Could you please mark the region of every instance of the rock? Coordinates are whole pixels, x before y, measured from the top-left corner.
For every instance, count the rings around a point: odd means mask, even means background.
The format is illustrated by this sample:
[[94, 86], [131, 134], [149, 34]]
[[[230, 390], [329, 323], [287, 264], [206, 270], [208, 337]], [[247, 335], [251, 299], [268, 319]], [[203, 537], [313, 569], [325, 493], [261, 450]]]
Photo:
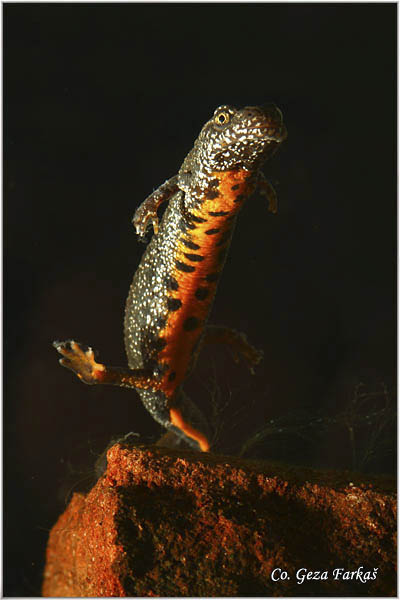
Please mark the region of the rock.
[[155, 447], [133, 447], [117, 444], [108, 449], [108, 469], [87, 495], [76, 494], [51, 531], [48, 544], [42, 595], [50, 597], [199, 596], [396, 596], [396, 509], [395, 486], [390, 480], [347, 473], [320, 471], [261, 462], [246, 461], [228, 457]]

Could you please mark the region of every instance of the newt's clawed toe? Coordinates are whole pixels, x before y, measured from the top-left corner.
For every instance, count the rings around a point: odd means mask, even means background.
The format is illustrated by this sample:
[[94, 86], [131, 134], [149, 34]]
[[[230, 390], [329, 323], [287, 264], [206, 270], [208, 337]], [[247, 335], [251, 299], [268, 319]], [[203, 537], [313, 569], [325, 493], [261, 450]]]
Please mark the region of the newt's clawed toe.
[[153, 230], [156, 235], [158, 232], [158, 220], [157, 211], [154, 209], [150, 209], [145, 206], [141, 205], [136, 211], [132, 221], [135, 228], [136, 232], [139, 237], [144, 238], [147, 232], [151, 225], [153, 226]]
[[233, 356], [233, 360], [238, 363], [241, 357], [246, 363], [252, 375], [254, 373], [254, 367], [262, 361], [264, 354], [262, 350], [258, 350], [248, 342], [246, 335], [243, 333], [239, 333], [236, 341], [236, 345], [231, 347], [231, 349]]
[[85, 347], [71, 339], [63, 342], [56, 341], [52, 344], [63, 357], [59, 361], [61, 365], [71, 370], [85, 383], [90, 384], [94, 384], [99, 382], [105, 369], [104, 365], [96, 362], [94, 352], [91, 347]]

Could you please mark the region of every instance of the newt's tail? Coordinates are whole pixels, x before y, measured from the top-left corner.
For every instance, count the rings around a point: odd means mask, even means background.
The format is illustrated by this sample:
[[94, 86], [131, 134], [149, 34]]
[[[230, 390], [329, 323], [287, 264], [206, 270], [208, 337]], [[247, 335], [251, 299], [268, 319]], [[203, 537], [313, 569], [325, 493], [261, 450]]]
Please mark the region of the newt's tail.
[[189, 445], [197, 450], [205, 452], [209, 451], [210, 447], [210, 433], [209, 426], [204, 416], [199, 409], [181, 389], [177, 399], [170, 408], [170, 426], [167, 428], [172, 431]]

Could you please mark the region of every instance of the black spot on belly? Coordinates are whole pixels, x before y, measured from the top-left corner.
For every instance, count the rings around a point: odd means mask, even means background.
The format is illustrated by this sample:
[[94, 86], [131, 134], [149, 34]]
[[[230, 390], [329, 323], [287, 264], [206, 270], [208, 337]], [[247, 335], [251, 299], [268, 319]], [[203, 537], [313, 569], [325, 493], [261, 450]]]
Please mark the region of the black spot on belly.
[[193, 272], [195, 271], [195, 267], [187, 264], [177, 260], [176, 259], [175, 264], [178, 270], [188, 273]]
[[188, 211], [188, 218], [196, 223], [203, 223], [207, 222], [207, 220], [197, 216], [192, 213], [189, 213]]
[[165, 284], [168, 290], [176, 291], [179, 289], [179, 285], [177, 281], [174, 277], [170, 276], [165, 279]]
[[231, 190], [235, 190], [239, 189], [240, 185], [239, 187], [239, 184], [236, 184], [232, 186], [231, 189]]
[[195, 292], [195, 296], [198, 300], [202, 300], [206, 299], [209, 293], [209, 289], [204, 287], [199, 287]]
[[197, 318], [192, 316], [193, 317], [189, 317], [184, 321], [183, 325], [183, 329], [186, 331], [191, 331], [199, 327], [201, 321]]
[[180, 309], [182, 305], [182, 303], [180, 299], [178, 298], [168, 298], [167, 301], [167, 307], [169, 311], [176, 311]]
[[209, 211], [208, 214], [213, 217], [218, 217], [225, 216], [229, 215], [229, 211], [223, 211], [213, 212]]
[[235, 198], [234, 202], [236, 203], [241, 202], [246, 198], [245, 194], [240, 194]]
[[205, 195], [206, 199], [207, 199], [211, 200], [216, 198], [219, 197], [220, 194], [218, 190], [208, 190]]
[[200, 248], [200, 246], [190, 240], [184, 239], [186, 238], [182, 238], [180, 239], [183, 244], [190, 249], [195, 250], [199, 250]]
[[184, 256], [189, 260], [193, 262], [200, 262], [204, 260], [204, 256], [196, 254], [185, 253]]
[[220, 180], [217, 178], [215, 178], [211, 180], [209, 184], [211, 188], [212, 187], [219, 187], [220, 183]]
[[214, 235], [220, 232], [220, 229], [218, 228], [213, 228], [215, 229], [210, 229], [205, 232], [206, 235]]

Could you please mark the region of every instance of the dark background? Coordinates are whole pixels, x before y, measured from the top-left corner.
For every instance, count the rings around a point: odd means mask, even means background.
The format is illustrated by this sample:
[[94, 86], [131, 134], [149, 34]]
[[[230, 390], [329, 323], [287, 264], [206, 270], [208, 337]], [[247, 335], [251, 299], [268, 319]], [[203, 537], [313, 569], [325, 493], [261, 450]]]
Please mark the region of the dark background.
[[[396, 4], [205, 4], [102, 4], [4, 4], [4, 224], [5, 357], [4, 432], [5, 448], [4, 595], [38, 596], [48, 533], [73, 491], [90, 484], [94, 462], [111, 437], [131, 430], [140, 434], [140, 442], [155, 442], [161, 431], [132, 392], [122, 389], [83, 386], [71, 373], [59, 367], [52, 340], [74, 338], [94, 346], [107, 364], [125, 365], [122, 325], [124, 304], [130, 282], [144, 248], [136, 239], [130, 220], [138, 204], [165, 179], [175, 174], [204, 122], [219, 104], [248, 105], [274, 101], [282, 109], [290, 137], [264, 171], [279, 192], [280, 212], [273, 217], [257, 195], [244, 207], [210, 320], [239, 329], [266, 355], [254, 377], [234, 364], [225, 349], [207, 350], [187, 387], [195, 401], [211, 409], [216, 397], [225, 407], [217, 449], [235, 454], [267, 420], [286, 418], [293, 431], [300, 408], [310, 421], [321, 413], [325, 424], [350, 404], [357, 382], [370, 394], [386, 385], [390, 399], [394, 393], [396, 357], [396, 172], [395, 168]], [[352, 456], [346, 429], [338, 424], [313, 437], [312, 444], [276, 430], [268, 446], [254, 444], [249, 456], [271, 457], [320, 467], [347, 468], [364, 466]], [[394, 455], [377, 453], [368, 469], [390, 473]], [[370, 411], [382, 411], [379, 396]], [[355, 450], [358, 458], [365, 450], [362, 445]]]

